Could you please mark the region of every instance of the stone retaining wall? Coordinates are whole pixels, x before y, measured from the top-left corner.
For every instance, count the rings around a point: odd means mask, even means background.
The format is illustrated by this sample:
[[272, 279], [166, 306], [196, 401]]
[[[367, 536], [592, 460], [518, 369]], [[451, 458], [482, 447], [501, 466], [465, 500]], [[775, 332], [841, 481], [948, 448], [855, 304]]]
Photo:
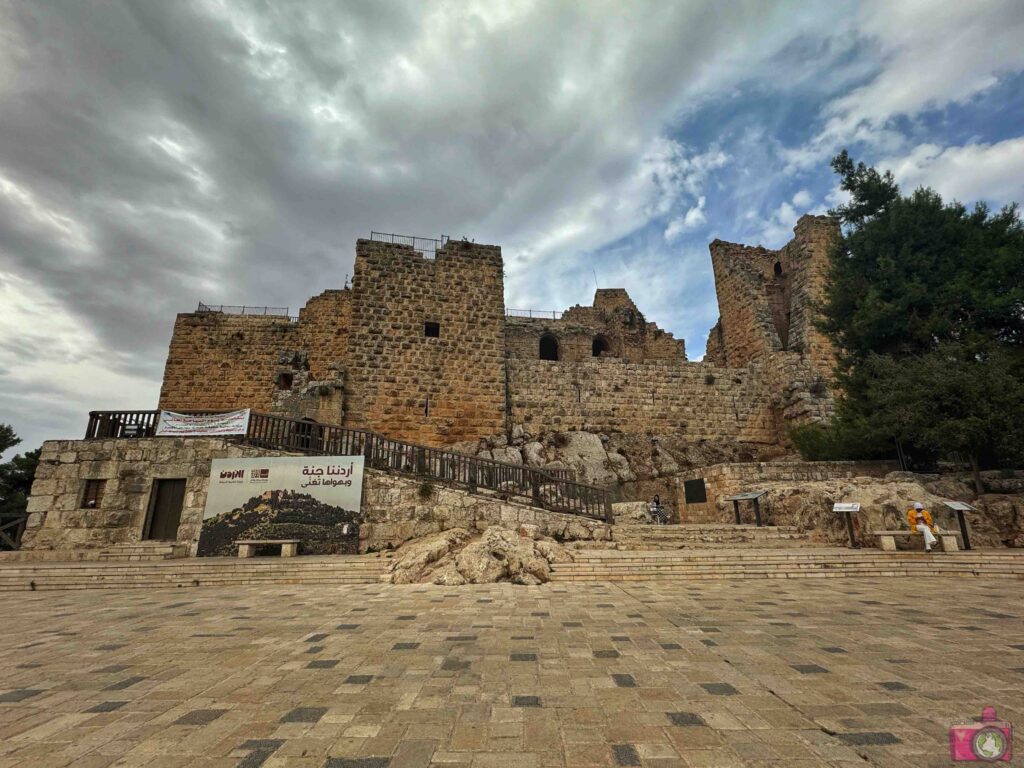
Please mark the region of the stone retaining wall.
[[[28, 504], [29, 518], [21, 547], [26, 550], [80, 550], [141, 541], [155, 479], [185, 478], [186, 490], [176, 542], [187, 545], [192, 555], [196, 551], [209, 482], [210, 461], [215, 458], [291, 455], [287, 453], [238, 444], [222, 438], [154, 438], [146, 439], [46, 441]], [[412, 538], [453, 527], [482, 529], [496, 524], [515, 528], [524, 523], [537, 525], [543, 534], [562, 540], [610, 539], [609, 525], [577, 516], [552, 513], [484, 494], [474, 494], [433, 484], [426, 488], [422, 480], [367, 470], [364, 479], [360, 551], [375, 550], [397, 545]], [[99, 507], [92, 509], [80, 508], [84, 485], [89, 478], [106, 481]]]
[[[725, 497], [749, 491], [760, 490], [760, 486], [768, 483], [788, 481], [797, 483], [858, 477], [882, 477], [898, 468], [893, 461], [851, 461], [823, 462], [779, 461], [718, 464], [681, 473], [675, 480], [676, 503], [681, 521], [685, 523], [706, 522], [733, 522], [731, 505], [724, 502]], [[686, 504], [685, 481], [704, 480], [707, 502]]]

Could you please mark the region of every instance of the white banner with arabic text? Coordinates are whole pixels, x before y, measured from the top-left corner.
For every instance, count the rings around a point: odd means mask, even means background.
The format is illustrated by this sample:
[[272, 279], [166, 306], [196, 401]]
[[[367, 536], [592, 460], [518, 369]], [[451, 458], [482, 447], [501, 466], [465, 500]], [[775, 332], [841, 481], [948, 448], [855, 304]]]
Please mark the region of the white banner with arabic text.
[[171, 411], [161, 410], [156, 436], [216, 436], [243, 435], [247, 433], [250, 413], [249, 408], [228, 413], [210, 414], [184, 414]]

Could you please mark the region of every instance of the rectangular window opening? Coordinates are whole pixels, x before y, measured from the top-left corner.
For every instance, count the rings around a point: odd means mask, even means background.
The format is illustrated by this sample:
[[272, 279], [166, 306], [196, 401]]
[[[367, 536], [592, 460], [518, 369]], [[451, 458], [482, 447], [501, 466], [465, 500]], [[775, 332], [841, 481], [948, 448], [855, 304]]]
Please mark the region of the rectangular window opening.
[[686, 504], [706, 503], [707, 499], [705, 482], [703, 478], [684, 481], [684, 496]]
[[437, 322], [424, 322], [424, 336], [426, 337], [439, 338], [440, 334], [440, 324]]
[[81, 508], [92, 509], [100, 506], [105, 486], [105, 480], [95, 479], [86, 479], [84, 489], [81, 505]]

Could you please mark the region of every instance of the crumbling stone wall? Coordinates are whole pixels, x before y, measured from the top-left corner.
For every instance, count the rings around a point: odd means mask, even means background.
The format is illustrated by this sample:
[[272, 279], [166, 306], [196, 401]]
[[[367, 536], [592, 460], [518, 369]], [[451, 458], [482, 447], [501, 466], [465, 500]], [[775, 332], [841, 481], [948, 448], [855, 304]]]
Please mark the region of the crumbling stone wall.
[[686, 360], [685, 342], [677, 339], [651, 322], [647, 321], [624, 289], [597, 289], [592, 307], [577, 305], [565, 311], [560, 319], [536, 317], [532, 318], [510, 317], [506, 319], [506, 344], [509, 357], [523, 359], [539, 359], [540, 337], [547, 335], [555, 337], [558, 344], [558, 360], [568, 362], [580, 362], [593, 358], [594, 340], [600, 338], [608, 347], [602, 356], [634, 361], [667, 359], [674, 360]]
[[773, 393], [773, 405], [779, 415], [780, 440], [784, 441], [789, 424], [828, 418], [834, 407], [831, 387], [835, 357], [831, 343], [814, 326], [814, 305], [821, 297], [828, 265], [828, 252], [839, 232], [836, 220], [822, 216], [803, 216], [794, 228], [794, 239], [778, 251], [714, 240], [710, 247], [721, 316], [709, 335], [705, 360], [717, 365], [742, 366], [758, 360], [763, 363], [768, 385]]
[[761, 368], [723, 369], [706, 364], [668, 361], [627, 362], [610, 358], [576, 363], [524, 360], [509, 360], [512, 421], [533, 432], [576, 429], [592, 432], [626, 432], [674, 435], [695, 441], [733, 440], [746, 443], [775, 444], [779, 438], [766, 381]]
[[826, 216], [803, 216], [794, 227], [794, 239], [778, 251], [715, 240], [710, 245], [720, 316], [708, 345], [711, 356], [728, 366], [741, 366], [781, 350], [795, 351], [811, 361], [824, 374], [830, 374], [833, 360], [830, 342], [813, 327], [813, 303], [820, 299], [828, 264], [828, 252], [839, 232], [837, 221]]
[[799, 353], [821, 377], [831, 382], [836, 361], [835, 351], [830, 342], [814, 325], [814, 304], [822, 299], [828, 268], [828, 255], [839, 234], [838, 223], [833, 219], [823, 216], [803, 216], [794, 228], [795, 238], [780, 251], [780, 257], [792, 282], [789, 307], [790, 317], [789, 339], [787, 349]]
[[229, 410], [246, 407], [266, 411], [270, 409], [281, 350], [304, 347], [303, 330], [284, 316], [245, 316], [216, 313], [190, 313], [177, 316], [171, 340], [158, 407], [174, 410]]
[[[346, 424], [380, 431], [391, 437], [433, 445], [443, 445], [501, 431], [505, 421], [504, 314], [502, 261], [500, 247], [451, 241], [430, 260], [408, 246], [359, 239], [357, 246], [346, 381]], [[437, 336], [427, 335], [426, 323], [437, 323]]]
[[352, 289], [327, 290], [309, 300], [299, 313], [299, 330], [304, 350], [308, 356], [310, 376], [315, 380], [331, 379], [334, 371], [343, 370], [347, 352], [352, 310]]
[[[348, 329], [351, 324], [351, 290], [327, 290], [310, 299], [295, 322], [284, 316], [235, 315], [212, 312], [178, 314], [171, 338], [158, 407], [174, 410], [211, 410], [243, 408], [275, 412], [275, 392], [291, 389], [291, 384], [283, 384], [282, 374], [292, 375], [300, 371], [289, 362], [296, 353], [303, 358], [303, 369], [313, 381], [338, 379], [347, 353]], [[280, 412], [297, 415], [292, 408]], [[317, 417], [312, 412], [301, 416]]]

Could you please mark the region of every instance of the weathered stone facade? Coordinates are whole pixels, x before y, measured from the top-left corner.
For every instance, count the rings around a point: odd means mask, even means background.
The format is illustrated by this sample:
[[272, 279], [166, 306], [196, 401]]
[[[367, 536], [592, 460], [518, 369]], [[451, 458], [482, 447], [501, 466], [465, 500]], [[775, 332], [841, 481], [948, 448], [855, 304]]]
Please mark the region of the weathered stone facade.
[[623, 289], [598, 289], [592, 306], [574, 306], [556, 318], [505, 316], [501, 251], [498, 247], [451, 240], [429, 258], [409, 246], [359, 239], [352, 288], [327, 291], [309, 301], [297, 318], [200, 313], [178, 315], [170, 347], [159, 406], [178, 410], [250, 407], [323, 422], [376, 430], [393, 437], [431, 445], [450, 445], [525, 427], [537, 434], [545, 429], [671, 435], [697, 441], [736, 441], [757, 446], [786, 444], [788, 424], [828, 417], [832, 411], [830, 384], [833, 350], [811, 323], [810, 308], [821, 287], [829, 245], [838, 230], [832, 219], [806, 216], [796, 226], [794, 240], [778, 252], [714, 241], [711, 247], [721, 318], [711, 333], [704, 363], [687, 362], [684, 343], [647, 320]]
[[[184, 479], [186, 489], [176, 541], [196, 553], [209, 484], [210, 461], [215, 458], [282, 456], [290, 454], [236, 443], [223, 438], [151, 438], [147, 439], [48, 441], [44, 443], [28, 509], [30, 515], [21, 546], [26, 550], [85, 550], [138, 542], [143, 538], [156, 479]], [[482, 530], [493, 524], [514, 529], [523, 524], [535, 525], [542, 534], [562, 540], [610, 540], [609, 526], [600, 521], [545, 511], [502, 499], [496, 495], [474, 494], [436, 484], [425, 487], [421, 480], [365, 470], [359, 537], [360, 552], [395, 547], [410, 539], [451, 528]], [[82, 508], [83, 490], [87, 480], [106, 481], [100, 502], [95, 508]]]
[[427, 259], [408, 247], [363, 240], [357, 242], [352, 319], [347, 359], [345, 425], [375, 429], [394, 437], [432, 445], [441, 445], [503, 431], [505, 421], [504, 301], [501, 253], [498, 247], [452, 241], [437, 251], [435, 259]]
[[679, 435], [694, 440], [730, 440], [758, 444], [775, 444], [779, 438], [763, 371], [756, 366], [739, 369], [722, 369], [706, 364], [663, 360], [632, 362], [615, 359], [604, 359], [573, 363], [510, 359], [511, 419], [536, 435], [544, 431], [586, 430], [592, 432], [641, 432]]
[[685, 343], [646, 320], [624, 289], [597, 289], [592, 306], [575, 306], [565, 311], [559, 319], [540, 317], [510, 317], [506, 320], [505, 331], [508, 358], [536, 361], [543, 353], [542, 339], [546, 345], [549, 357], [541, 358], [569, 362], [584, 362], [594, 357], [611, 358], [636, 362], [648, 360], [686, 361]]
[[822, 216], [804, 216], [796, 223], [794, 240], [778, 251], [715, 240], [710, 246], [718, 301], [721, 316], [709, 335], [704, 360], [722, 366], [735, 367], [763, 361], [766, 382], [773, 395], [773, 406], [780, 417], [780, 438], [785, 438], [786, 425], [813, 419], [827, 419], [833, 411], [831, 386], [835, 357], [831, 344], [813, 324], [813, 305], [820, 297], [827, 270], [829, 250], [840, 232], [834, 219]]

